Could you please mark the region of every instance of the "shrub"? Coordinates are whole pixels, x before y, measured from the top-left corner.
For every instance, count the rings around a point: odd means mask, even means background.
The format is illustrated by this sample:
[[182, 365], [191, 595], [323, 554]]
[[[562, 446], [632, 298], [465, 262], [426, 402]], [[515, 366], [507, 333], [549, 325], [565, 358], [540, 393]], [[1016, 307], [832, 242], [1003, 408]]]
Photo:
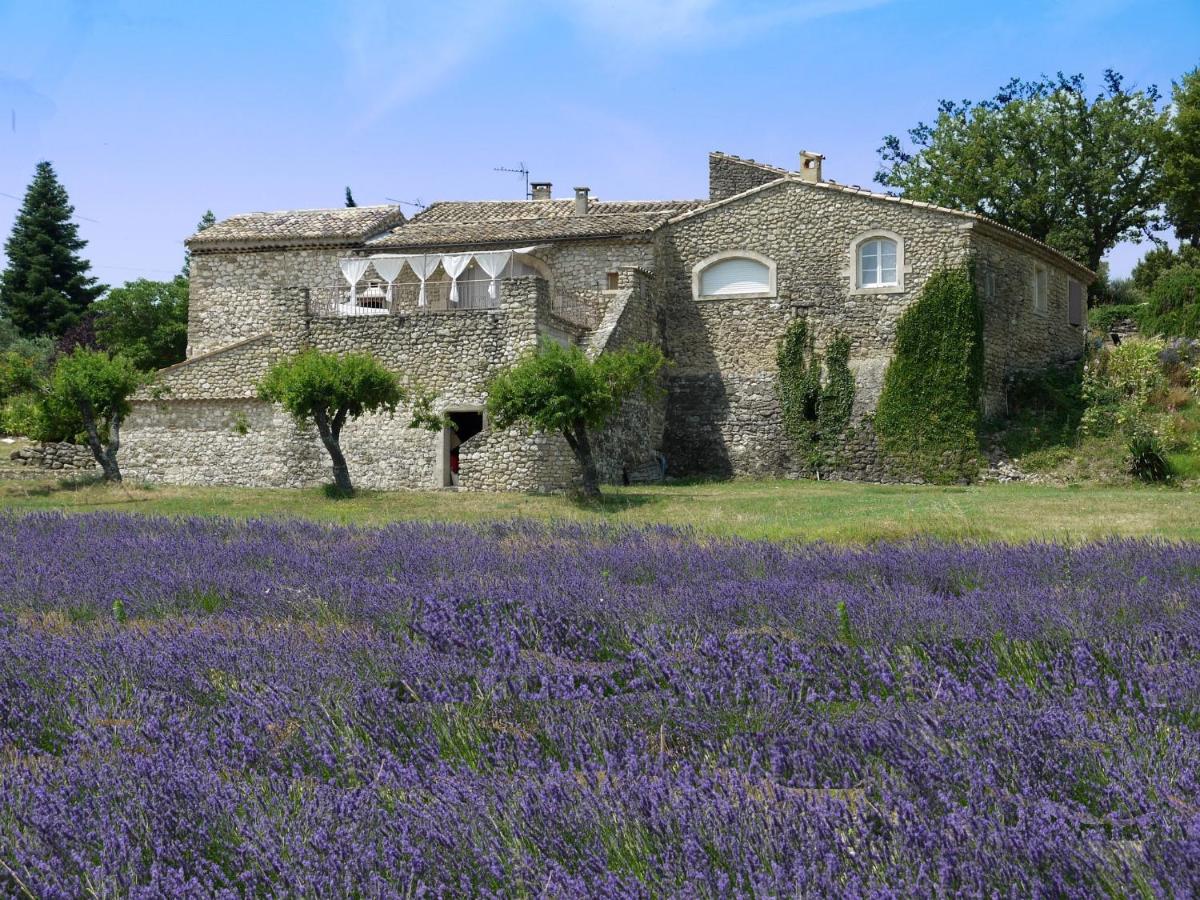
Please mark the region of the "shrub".
[[1129, 470], [1135, 477], [1147, 482], [1163, 482], [1171, 477], [1171, 467], [1161, 442], [1152, 430], [1141, 427], [1134, 427], [1129, 436], [1127, 445], [1130, 457]]
[[982, 314], [969, 268], [944, 268], [931, 275], [919, 299], [902, 316], [897, 327], [895, 355], [886, 372], [875, 420], [882, 450], [893, 469], [932, 481], [952, 481], [973, 476], [978, 471], [980, 414], [983, 372]]
[[1142, 330], [1149, 333], [1172, 336], [1200, 337], [1200, 267], [1181, 266], [1166, 271], [1155, 282], [1150, 294], [1148, 309], [1142, 321]]
[[1104, 348], [1088, 362], [1084, 373], [1083, 396], [1087, 406], [1081, 424], [1086, 433], [1102, 436], [1127, 427], [1145, 413], [1153, 396], [1164, 390], [1167, 384], [1160, 356], [1166, 344], [1159, 338], [1137, 338], [1127, 340], [1112, 348]]
[[61, 440], [67, 437], [51, 427], [40, 396], [31, 391], [12, 395], [6, 399], [0, 409], [0, 433], [9, 435], [29, 437], [35, 440]]
[[1109, 304], [1096, 307], [1088, 311], [1088, 325], [1091, 330], [1098, 332], [1109, 332], [1119, 323], [1127, 319], [1131, 320], [1140, 327], [1140, 323], [1148, 308], [1144, 302], [1134, 302], [1132, 303]]

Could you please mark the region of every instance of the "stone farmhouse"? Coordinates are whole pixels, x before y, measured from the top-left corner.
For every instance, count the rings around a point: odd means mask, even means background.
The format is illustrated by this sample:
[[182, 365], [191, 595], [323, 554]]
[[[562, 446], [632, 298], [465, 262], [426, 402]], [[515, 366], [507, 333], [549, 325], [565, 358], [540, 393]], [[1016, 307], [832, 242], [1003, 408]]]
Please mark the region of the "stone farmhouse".
[[[161, 372], [157, 390], [140, 396], [123, 432], [123, 467], [129, 476], [172, 483], [298, 486], [327, 482], [330, 462], [314, 431], [299, 429], [281, 409], [256, 399], [256, 385], [272, 361], [308, 345], [331, 351], [369, 350], [407, 381], [432, 389], [457, 428], [440, 434], [408, 429], [405, 414], [368, 416], [346, 427], [342, 443], [356, 484], [382, 489], [557, 490], [570, 486], [579, 474], [562, 436], [491, 430], [485, 410], [486, 387], [492, 376], [545, 339], [571, 342], [596, 355], [643, 340], [660, 345], [671, 361], [659, 401], [631, 401], [598, 440], [601, 476], [611, 482], [659, 478], [663, 458], [671, 475], [786, 475], [799, 470], [782, 427], [775, 358], [779, 339], [793, 319], [806, 318], [819, 349], [839, 331], [850, 338], [856, 422], [875, 409], [899, 317], [936, 267], [972, 260], [985, 315], [985, 414], [1004, 414], [1006, 377], [1079, 357], [1085, 346], [1086, 287], [1094, 273], [1029, 237], [983, 217], [823, 180], [821, 155], [802, 152], [796, 172], [715, 152], [709, 156], [709, 197], [695, 200], [601, 201], [579, 186], [568, 199], [554, 199], [549, 183], [534, 183], [528, 201], [436, 203], [407, 219], [395, 205], [236, 215], [192, 236], [188, 359]], [[841, 477], [883, 478], [868, 421], [844, 456]]]

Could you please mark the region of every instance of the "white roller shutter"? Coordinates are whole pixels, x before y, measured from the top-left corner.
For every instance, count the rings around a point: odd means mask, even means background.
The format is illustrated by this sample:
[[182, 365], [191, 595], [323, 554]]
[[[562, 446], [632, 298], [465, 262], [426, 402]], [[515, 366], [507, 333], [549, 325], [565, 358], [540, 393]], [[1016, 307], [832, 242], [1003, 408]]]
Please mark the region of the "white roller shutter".
[[748, 294], [764, 294], [769, 292], [769, 271], [767, 265], [749, 258], [740, 257], [722, 260], [708, 267], [701, 274], [701, 296], [726, 296]]

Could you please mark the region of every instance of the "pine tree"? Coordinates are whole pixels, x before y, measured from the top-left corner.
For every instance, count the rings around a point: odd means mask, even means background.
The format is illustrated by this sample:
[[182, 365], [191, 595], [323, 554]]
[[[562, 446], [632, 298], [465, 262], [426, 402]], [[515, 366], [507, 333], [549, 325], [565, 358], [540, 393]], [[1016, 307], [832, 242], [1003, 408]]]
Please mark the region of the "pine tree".
[[78, 226], [71, 220], [74, 210], [50, 163], [43, 161], [38, 164], [5, 248], [9, 264], [0, 280], [0, 307], [24, 336], [59, 335], [79, 322], [90, 303], [105, 291], [106, 287], [89, 275], [90, 263], [77, 254], [87, 245], [78, 235]]
[[[196, 227], [196, 233], [200, 232], [216, 224], [216, 217], [210, 208], [203, 214]], [[182, 274], [184, 278], [190, 278], [190, 270], [191, 256], [190, 251], [185, 249], [185, 257], [182, 269]]]
[[349, 208], [358, 206], [352, 195], [351, 189], [348, 185], [345, 189], [345, 207]]

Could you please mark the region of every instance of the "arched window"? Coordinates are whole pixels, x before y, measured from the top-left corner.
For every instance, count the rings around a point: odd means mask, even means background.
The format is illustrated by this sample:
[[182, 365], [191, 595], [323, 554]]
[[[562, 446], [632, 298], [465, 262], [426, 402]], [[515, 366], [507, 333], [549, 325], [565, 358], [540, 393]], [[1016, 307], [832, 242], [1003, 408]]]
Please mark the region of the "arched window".
[[911, 269], [906, 265], [904, 241], [899, 234], [883, 229], [873, 229], [860, 234], [850, 244], [848, 275], [852, 292], [866, 294], [903, 292], [905, 276]]
[[858, 286], [862, 288], [882, 286], [894, 286], [898, 284], [897, 254], [897, 241], [882, 237], [868, 240], [861, 243], [858, 250]]
[[776, 294], [775, 273], [775, 263], [765, 257], [749, 251], [729, 251], [705, 259], [693, 269], [693, 285], [696, 298], [757, 297], [772, 297]]

